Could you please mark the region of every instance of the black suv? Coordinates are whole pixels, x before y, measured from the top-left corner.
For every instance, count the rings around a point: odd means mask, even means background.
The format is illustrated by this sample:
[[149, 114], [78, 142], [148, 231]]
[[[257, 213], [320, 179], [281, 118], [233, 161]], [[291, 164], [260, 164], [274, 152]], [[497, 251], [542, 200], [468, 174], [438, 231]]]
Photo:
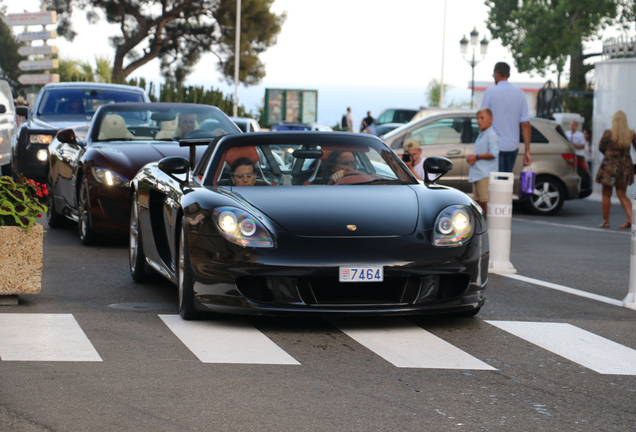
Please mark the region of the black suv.
[[11, 160], [12, 171], [13, 175], [23, 174], [28, 178], [41, 183], [46, 183], [48, 179], [48, 147], [59, 129], [89, 124], [93, 115], [98, 108], [105, 104], [120, 102], [150, 102], [145, 90], [132, 86], [100, 83], [53, 83], [45, 85], [41, 90], [30, 114], [27, 107], [17, 107], [16, 114], [28, 117], [27, 121], [22, 122], [12, 139]]

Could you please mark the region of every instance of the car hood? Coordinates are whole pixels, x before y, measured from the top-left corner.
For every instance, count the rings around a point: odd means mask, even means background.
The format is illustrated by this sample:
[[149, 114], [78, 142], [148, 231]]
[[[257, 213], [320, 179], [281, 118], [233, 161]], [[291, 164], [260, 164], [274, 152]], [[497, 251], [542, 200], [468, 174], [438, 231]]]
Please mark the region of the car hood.
[[[124, 144], [118, 144], [102, 143], [93, 145], [91, 149], [98, 152], [113, 165], [108, 167], [131, 180], [141, 167], [148, 163], [157, 161], [165, 157], [172, 156], [178, 156], [189, 157], [189, 147], [179, 147], [178, 143], [174, 142], [167, 143], [157, 142], [153, 143], [135, 142], [127, 142]], [[201, 149], [197, 148], [198, 157], [203, 151], [205, 146], [201, 146]]]
[[91, 122], [91, 117], [84, 114], [83, 115], [59, 116], [42, 116], [32, 119], [32, 124], [33, 128], [46, 129], [53, 129], [57, 130], [82, 125], [87, 125]]
[[233, 193], [261, 211], [291, 234], [302, 236], [321, 237], [372, 237], [403, 236], [412, 234], [416, 229], [419, 213], [418, 195], [407, 185], [342, 185], [342, 186], [268, 187], [233, 187]]

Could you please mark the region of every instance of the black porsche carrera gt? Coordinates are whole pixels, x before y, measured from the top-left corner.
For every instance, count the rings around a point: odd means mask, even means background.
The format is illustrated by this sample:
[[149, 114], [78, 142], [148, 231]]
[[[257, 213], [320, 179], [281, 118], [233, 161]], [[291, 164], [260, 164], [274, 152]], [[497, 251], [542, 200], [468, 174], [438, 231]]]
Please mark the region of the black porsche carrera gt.
[[[202, 311], [255, 314], [311, 313], [328, 314], [411, 314], [449, 312], [473, 316], [484, 305], [489, 252], [486, 223], [479, 206], [462, 192], [427, 181], [420, 184], [393, 151], [380, 140], [368, 135], [325, 132], [248, 133], [219, 137], [210, 143], [194, 169], [187, 158], [175, 156], [144, 166], [131, 182], [132, 203], [130, 229], [130, 271], [134, 280], [140, 282], [155, 271], [179, 286], [179, 312], [184, 319], [197, 319]], [[424, 162], [427, 174], [443, 175], [453, 166], [447, 158], [429, 158]], [[181, 140], [181, 146], [194, 146], [201, 143]]]

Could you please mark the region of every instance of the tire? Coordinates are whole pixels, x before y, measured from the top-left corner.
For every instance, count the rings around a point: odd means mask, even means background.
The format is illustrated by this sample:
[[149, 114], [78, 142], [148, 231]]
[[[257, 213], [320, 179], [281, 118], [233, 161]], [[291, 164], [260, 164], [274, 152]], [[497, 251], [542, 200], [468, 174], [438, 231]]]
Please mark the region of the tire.
[[182, 218], [181, 222], [179, 243], [177, 276], [179, 295], [179, 313], [184, 320], [194, 320], [199, 319], [201, 314], [194, 309], [194, 301], [193, 282], [191, 265], [189, 253], [190, 249], [186, 229], [185, 218]]
[[48, 210], [46, 214], [46, 219], [49, 226], [54, 229], [59, 228], [63, 228], [67, 227], [71, 225], [71, 221], [63, 215], [58, 213], [55, 208], [55, 196], [51, 181], [49, 179], [48, 186], [49, 193], [47, 201]]
[[142, 283], [149, 280], [149, 275], [146, 269], [145, 257], [139, 224], [139, 212], [137, 202], [137, 193], [135, 192], [132, 198], [129, 238], [129, 263], [130, 273], [133, 280], [138, 283]]
[[97, 239], [97, 236], [91, 226], [90, 203], [88, 193], [88, 187], [87, 180], [83, 177], [78, 196], [78, 208], [79, 214], [78, 231], [80, 238], [80, 242], [84, 245], [90, 245], [95, 243]]
[[12, 172], [11, 165], [10, 163], [0, 167], [0, 174], [3, 176], [12, 176]]
[[565, 190], [561, 183], [555, 178], [548, 176], [538, 176], [535, 181], [535, 185], [534, 194], [524, 202], [526, 209], [532, 213], [539, 215], [555, 215], [561, 208], [565, 200]]

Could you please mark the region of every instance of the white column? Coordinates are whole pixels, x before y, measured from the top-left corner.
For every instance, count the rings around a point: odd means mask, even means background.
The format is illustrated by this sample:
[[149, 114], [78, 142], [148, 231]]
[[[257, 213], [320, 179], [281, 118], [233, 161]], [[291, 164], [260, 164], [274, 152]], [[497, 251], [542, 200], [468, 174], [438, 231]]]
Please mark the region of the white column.
[[636, 218], [636, 199], [632, 203], [632, 214], [631, 239], [631, 248], [630, 267], [629, 290], [627, 295], [624, 300], [624, 307], [636, 310]]
[[487, 214], [490, 249], [489, 273], [513, 274], [517, 272], [510, 261], [511, 229], [512, 205], [512, 197], [514, 177], [513, 173], [507, 173], [496, 172], [490, 173], [489, 184], [488, 214]]

